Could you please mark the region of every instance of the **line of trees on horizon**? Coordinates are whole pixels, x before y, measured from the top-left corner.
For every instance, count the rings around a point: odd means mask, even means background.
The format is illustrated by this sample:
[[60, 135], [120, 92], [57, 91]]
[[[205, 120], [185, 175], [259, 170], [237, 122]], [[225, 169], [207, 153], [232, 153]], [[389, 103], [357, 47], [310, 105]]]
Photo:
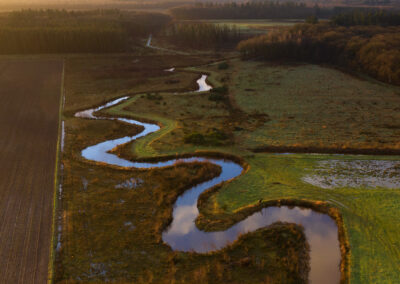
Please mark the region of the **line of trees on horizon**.
[[170, 11], [174, 18], [181, 20], [221, 19], [305, 19], [312, 16], [325, 19], [332, 18], [337, 24], [347, 26], [368, 24], [373, 25], [377, 24], [384, 25], [398, 25], [399, 19], [399, 10], [390, 10], [377, 7], [338, 6], [332, 7], [321, 6], [316, 3], [312, 5], [308, 2], [287, 1], [283, 2], [268, 0], [253, 0], [255, 1], [235, 2], [195, 2], [195, 4], [172, 8]]
[[341, 13], [332, 17], [332, 22], [337, 25], [345, 26], [368, 25], [392, 26], [396, 26], [400, 25], [400, 12], [396, 12], [384, 10], [380, 9], [381, 10], [354, 10], [347, 12]]
[[165, 30], [165, 34], [168, 40], [176, 45], [184, 47], [199, 49], [212, 48], [216, 49], [221, 48], [235, 47], [239, 41], [243, 39], [240, 29], [235, 25], [219, 25], [208, 23], [197, 22], [191, 23], [185, 23], [179, 22], [171, 25]]
[[112, 28], [103, 28], [89, 27], [73, 28], [69, 27], [63, 28], [49, 28], [45, 29], [41, 28], [1, 28], [0, 29], [0, 54], [20, 54], [53, 53], [80, 53], [103, 52], [120, 52], [125, 51], [129, 47], [127, 34], [122, 29]]
[[271, 1], [251, 1], [239, 3], [233, 2], [228, 3], [208, 2], [205, 3], [199, 2], [193, 5], [174, 8], [170, 10], [174, 18], [181, 19], [253, 19], [304, 19], [310, 16], [314, 15], [321, 18], [329, 17], [332, 13], [332, 9], [322, 8], [316, 4], [313, 6], [308, 6], [304, 3], [300, 2], [285, 2], [283, 3]]
[[156, 13], [137, 13], [114, 10], [73, 11], [59, 10], [21, 10], [23, 11], [12, 12], [6, 15], [0, 16], [0, 54], [41, 53], [62, 53], [117, 52], [128, 51], [133, 44], [140, 38], [159, 31], [170, 22], [171, 18], [167, 15]]

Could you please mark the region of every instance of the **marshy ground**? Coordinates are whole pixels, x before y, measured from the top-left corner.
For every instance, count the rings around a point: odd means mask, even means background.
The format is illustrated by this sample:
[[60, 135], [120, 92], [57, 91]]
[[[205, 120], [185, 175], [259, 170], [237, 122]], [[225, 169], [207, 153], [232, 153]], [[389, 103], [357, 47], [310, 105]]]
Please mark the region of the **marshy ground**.
[[[219, 63], [208, 64], [222, 59], [209, 56], [142, 55], [137, 56], [74, 58], [66, 62], [66, 103], [64, 113], [66, 129], [66, 144], [63, 156], [64, 170], [63, 221], [62, 247], [57, 260], [56, 279], [80, 281], [129, 280], [143, 282], [208, 282], [235, 281], [239, 282], [296, 283], [305, 280], [304, 274], [307, 270], [307, 245], [301, 226], [278, 224], [245, 236], [231, 246], [212, 254], [177, 253], [161, 242], [161, 233], [170, 220], [173, 203], [177, 196], [193, 184], [218, 174], [218, 167], [203, 164], [179, 165], [164, 169], [146, 170], [118, 170], [84, 161], [79, 154], [83, 148], [105, 140], [139, 132], [139, 128], [108, 121], [91, 121], [72, 117], [76, 111], [99, 105], [113, 98], [130, 94], [132, 98], [121, 104], [102, 112], [106, 115], [118, 115], [162, 124], [161, 131], [115, 150], [123, 157], [129, 159], [191, 153], [197, 151], [218, 152], [238, 156], [250, 166], [247, 173], [211, 194], [201, 201], [199, 227], [211, 222], [230, 221], [240, 210], [259, 203], [282, 199], [324, 202], [338, 209], [343, 217], [343, 224], [350, 246], [350, 280], [355, 283], [392, 281], [399, 278], [400, 253], [398, 212], [400, 205], [398, 156], [378, 156], [287, 154], [261, 153], [253, 151], [268, 146], [319, 149], [380, 149], [399, 150], [400, 127], [396, 124], [399, 120], [400, 89], [370, 80], [357, 78], [333, 69], [309, 65], [277, 66], [230, 59], [224, 67]], [[191, 90], [198, 76], [195, 72], [206, 71], [216, 91], [209, 93], [166, 94]], [[177, 67], [175, 72], [163, 71], [172, 67]], [[203, 65], [197, 68], [185, 68], [194, 65]], [[355, 166], [359, 179], [354, 177]]]

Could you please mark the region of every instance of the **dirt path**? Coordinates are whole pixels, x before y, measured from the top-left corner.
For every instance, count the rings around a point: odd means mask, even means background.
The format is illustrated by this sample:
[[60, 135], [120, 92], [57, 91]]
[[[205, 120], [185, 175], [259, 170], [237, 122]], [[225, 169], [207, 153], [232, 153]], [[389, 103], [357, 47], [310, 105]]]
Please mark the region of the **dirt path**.
[[54, 174], [57, 146], [59, 106], [62, 66], [62, 61], [19, 59], [21, 60], [0, 60], [0, 67], [0, 268], [0, 283], [47, 283], [49, 254], [51, 235], [54, 182]]

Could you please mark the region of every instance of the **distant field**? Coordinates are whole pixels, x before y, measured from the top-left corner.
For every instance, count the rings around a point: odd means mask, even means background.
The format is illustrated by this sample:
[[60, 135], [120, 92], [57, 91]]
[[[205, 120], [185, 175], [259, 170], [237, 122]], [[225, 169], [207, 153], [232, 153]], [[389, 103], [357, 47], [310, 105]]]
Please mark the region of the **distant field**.
[[[224, 20], [219, 19], [215, 20], [198, 20], [193, 22], [201, 22], [214, 24], [219, 25], [236, 26], [241, 32], [255, 34], [260, 33], [264, 33], [272, 29], [292, 26], [303, 21], [299, 20], [293, 20], [289, 19], [285, 20], [254, 20], [250, 19], [246, 20]], [[185, 22], [191, 22], [193, 21], [182, 21]]]
[[54, 176], [58, 133], [62, 62], [49, 60], [0, 60], [0, 194], [0, 283], [46, 283], [48, 274], [49, 250], [50, 246], [52, 222], [54, 185]]

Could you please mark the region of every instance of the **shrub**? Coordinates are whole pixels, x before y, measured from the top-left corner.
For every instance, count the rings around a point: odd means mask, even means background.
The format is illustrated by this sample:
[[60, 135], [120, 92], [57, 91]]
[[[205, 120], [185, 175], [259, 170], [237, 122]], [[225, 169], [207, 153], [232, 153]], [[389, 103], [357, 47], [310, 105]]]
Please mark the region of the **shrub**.
[[317, 24], [319, 22], [318, 18], [314, 15], [307, 17], [305, 21], [306, 23], [311, 24]]
[[218, 69], [221, 70], [225, 70], [229, 68], [229, 64], [227, 62], [223, 62], [219, 64], [218, 65]]
[[147, 93], [145, 98], [149, 100], [157, 100], [159, 101], [163, 99], [163, 98], [160, 94], [156, 93], [155, 94]]
[[206, 135], [208, 144], [213, 145], [223, 145], [226, 140], [228, 139], [228, 135], [224, 132], [218, 129], [214, 128]]
[[209, 97], [208, 99], [212, 101], [222, 101], [226, 99], [226, 95], [228, 94], [228, 88], [227, 86], [223, 86], [221, 87], [217, 87], [211, 90], [210, 93]]
[[184, 137], [184, 142], [190, 144], [201, 145], [205, 144], [205, 139], [204, 135], [203, 135], [199, 133], [195, 132], [190, 134], [189, 134]]
[[205, 134], [197, 133], [199, 132], [194, 132], [185, 136], [184, 138], [184, 142], [188, 144], [201, 145], [210, 145], [217, 146], [225, 144], [225, 143], [228, 139], [228, 135], [224, 132], [218, 129], [214, 128], [212, 128]]

